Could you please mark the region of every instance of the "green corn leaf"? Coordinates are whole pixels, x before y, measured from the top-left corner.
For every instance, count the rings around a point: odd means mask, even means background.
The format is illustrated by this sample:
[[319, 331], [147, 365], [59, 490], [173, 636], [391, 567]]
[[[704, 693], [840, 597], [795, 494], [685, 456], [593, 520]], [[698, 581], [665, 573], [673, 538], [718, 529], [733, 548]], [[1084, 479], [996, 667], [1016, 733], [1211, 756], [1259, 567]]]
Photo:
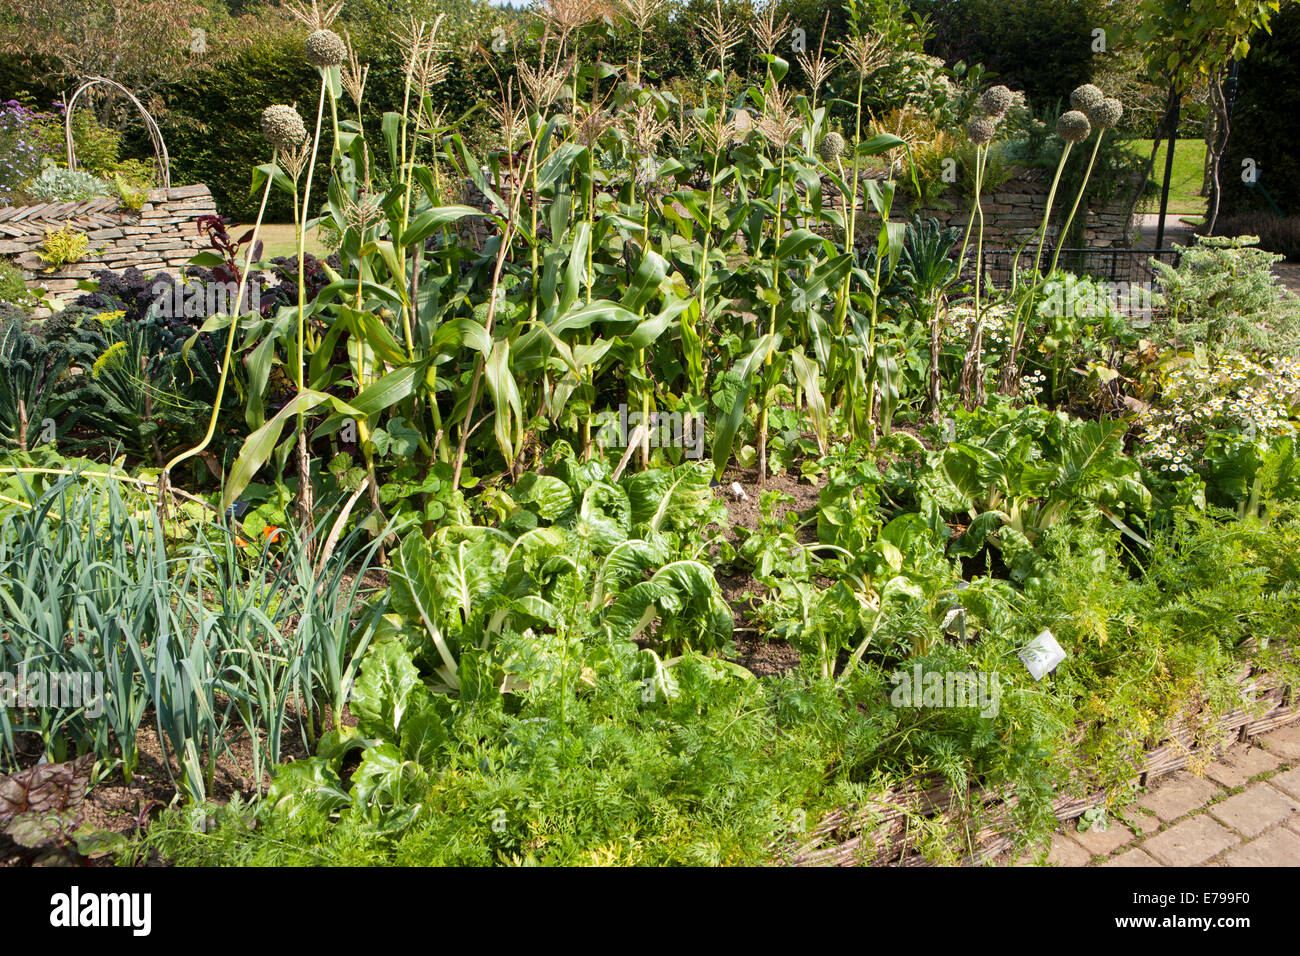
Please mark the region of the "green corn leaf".
[[292, 398], [274, 417], [252, 433], [244, 442], [226, 483], [222, 499], [222, 510], [227, 509], [239, 497], [260, 468], [270, 457], [278, 442], [285, 425], [300, 414], [306, 414], [323, 405], [330, 405], [340, 414], [355, 417], [362, 417], [361, 413], [353, 407], [331, 395], [311, 390], [305, 390]]

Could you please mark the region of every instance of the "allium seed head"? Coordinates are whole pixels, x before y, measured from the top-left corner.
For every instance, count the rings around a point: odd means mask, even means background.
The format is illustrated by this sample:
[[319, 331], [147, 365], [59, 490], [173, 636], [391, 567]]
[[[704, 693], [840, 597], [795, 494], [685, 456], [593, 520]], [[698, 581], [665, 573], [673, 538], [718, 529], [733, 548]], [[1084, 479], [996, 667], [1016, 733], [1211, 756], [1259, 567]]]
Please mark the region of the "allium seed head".
[[979, 115], [972, 118], [968, 123], [966, 128], [969, 139], [977, 145], [983, 145], [992, 141], [996, 131], [996, 121], [990, 116]]
[[836, 132], [828, 132], [821, 140], [818, 146], [818, 153], [823, 161], [830, 163], [844, 155], [846, 150], [846, 144], [843, 136]]
[[1123, 104], [1118, 98], [1106, 98], [1087, 110], [1086, 114], [1091, 124], [1100, 129], [1108, 129], [1116, 126], [1123, 113]]
[[1000, 116], [1006, 113], [1012, 104], [1014, 97], [1011, 91], [1004, 85], [995, 85], [984, 92], [980, 99], [980, 107], [983, 112], [991, 116]]
[[1090, 83], [1079, 86], [1071, 93], [1070, 102], [1074, 110], [1086, 112], [1089, 108], [1104, 100], [1104, 93], [1096, 86]]
[[321, 29], [310, 34], [305, 41], [305, 54], [308, 61], [318, 67], [324, 68], [340, 64], [346, 56], [347, 52], [345, 43], [339, 35], [331, 30]]
[[307, 136], [303, 119], [293, 106], [279, 104], [269, 106], [263, 112], [261, 118], [261, 129], [264, 136], [275, 148], [288, 150], [296, 146]]
[[1084, 141], [1090, 135], [1091, 127], [1088, 118], [1082, 111], [1072, 110], [1065, 113], [1058, 119], [1057, 130], [1058, 135], [1068, 143], [1078, 143]]

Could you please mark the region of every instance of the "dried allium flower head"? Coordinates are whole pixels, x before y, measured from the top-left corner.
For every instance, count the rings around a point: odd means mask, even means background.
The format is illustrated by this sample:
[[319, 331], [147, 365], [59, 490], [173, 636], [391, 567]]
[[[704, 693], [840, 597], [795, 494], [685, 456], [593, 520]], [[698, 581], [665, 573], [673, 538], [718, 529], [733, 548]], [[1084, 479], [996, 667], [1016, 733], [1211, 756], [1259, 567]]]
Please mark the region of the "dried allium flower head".
[[303, 118], [292, 105], [277, 104], [266, 107], [261, 116], [261, 128], [263, 135], [276, 149], [289, 150], [295, 147], [306, 138], [306, 130]]
[[1104, 99], [1104, 93], [1095, 85], [1088, 83], [1078, 87], [1070, 94], [1070, 104], [1074, 110], [1084, 112]]
[[966, 128], [967, 134], [972, 143], [979, 145], [984, 145], [992, 141], [996, 132], [997, 123], [993, 117], [984, 115], [977, 115], [969, 121]]
[[1057, 123], [1057, 134], [1068, 143], [1078, 143], [1087, 139], [1091, 132], [1091, 126], [1087, 117], [1082, 111], [1072, 110], [1062, 114]]
[[990, 116], [996, 117], [1004, 115], [1011, 106], [1014, 100], [1014, 96], [1010, 89], [1003, 85], [996, 85], [987, 89], [980, 98], [980, 107], [982, 111]]
[[860, 35], [852, 37], [843, 44], [843, 55], [862, 78], [868, 77], [881, 67], [888, 63], [892, 55], [892, 51], [885, 37], [881, 35], [873, 36]]
[[823, 161], [830, 163], [840, 158], [845, 154], [847, 146], [843, 136], [836, 132], [827, 132], [822, 138], [818, 146], [818, 154]]
[[1109, 129], [1116, 126], [1123, 114], [1123, 104], [1118, 98], [1105, 98], [1099, 103], [1088, 109], [1086, 114], [1091, 124], [1098, 129]]
[[347, 54], [346, 44], [338, 34], [328, 29], [319, 29], [310, 34], [305, 41], [305, 54], [308, 61], [317, 67], [324, 68], [341, 64]]
[[787, 100], [787, 95], [781, 87], [774, 87], [765, 99], [763, 111], [757, 123], [757, 127], [762, 136], [773, 146], [783, 149], [789, 142], [799, 127], [799, 122], [796, 116], [792, 113]]

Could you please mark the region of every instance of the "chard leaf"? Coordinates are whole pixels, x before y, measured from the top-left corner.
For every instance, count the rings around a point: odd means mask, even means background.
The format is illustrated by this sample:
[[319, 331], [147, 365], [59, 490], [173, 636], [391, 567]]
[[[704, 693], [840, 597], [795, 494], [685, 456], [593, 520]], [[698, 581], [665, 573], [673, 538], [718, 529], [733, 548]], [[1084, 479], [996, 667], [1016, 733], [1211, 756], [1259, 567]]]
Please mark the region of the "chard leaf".
[[388, 741], [398, 741], [404, 719], [416, 689], [422, 687], [419, 674], [405, 647], [392, 641], [373, 645], [361, 666], [361, 673], [353, 688], [350, 704], [352, 713], [358, 718], [358, 728], [364, 734]]

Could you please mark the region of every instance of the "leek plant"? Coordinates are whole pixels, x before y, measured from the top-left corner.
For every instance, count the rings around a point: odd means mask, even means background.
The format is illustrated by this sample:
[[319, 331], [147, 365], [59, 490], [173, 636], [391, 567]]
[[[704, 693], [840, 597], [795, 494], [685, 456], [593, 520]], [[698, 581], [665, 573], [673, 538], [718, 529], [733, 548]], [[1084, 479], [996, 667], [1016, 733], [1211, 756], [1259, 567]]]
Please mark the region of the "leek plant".
[[246, 735], [257, 780], [280, 759], [284, 734], [298, 732], [306, 743], [317, 740], [327, 714], [337, 727], [355, 674], [356, 652], [363, 651], [375, 624], [362, 611], [362, 579], [373, 562], [379, 538], [363, 544], [360, 531], [341, 533], [361, 488], [338, 514], [323, 547], [313, 547], [307, 532], [290, 535], [275, 551], [268, 542], [252, 558], [228, 528], [200, 523], [194, 540], [170, 553], [163, 521], [128, 484], [77, 473], [37, 477], [54, 479], [46, 489], [29, 486], [0, 528], [0, 603], [5, 617], [0, 669], [52, 687], [58, 680], [89, 692], [27, 697], [21, 706], [0, 708], [0, 764], [15, 761], [22, 735], [34, 736], [52, 763], [80, 753], [94, 753], [100, 779], [119, 769], [128, 782], [139, 765], [139, 735], [147, 718], [155, 725], [177, 791], [198, 802], [211, 795], [219, 760], [228, 753], [240, 727]]

